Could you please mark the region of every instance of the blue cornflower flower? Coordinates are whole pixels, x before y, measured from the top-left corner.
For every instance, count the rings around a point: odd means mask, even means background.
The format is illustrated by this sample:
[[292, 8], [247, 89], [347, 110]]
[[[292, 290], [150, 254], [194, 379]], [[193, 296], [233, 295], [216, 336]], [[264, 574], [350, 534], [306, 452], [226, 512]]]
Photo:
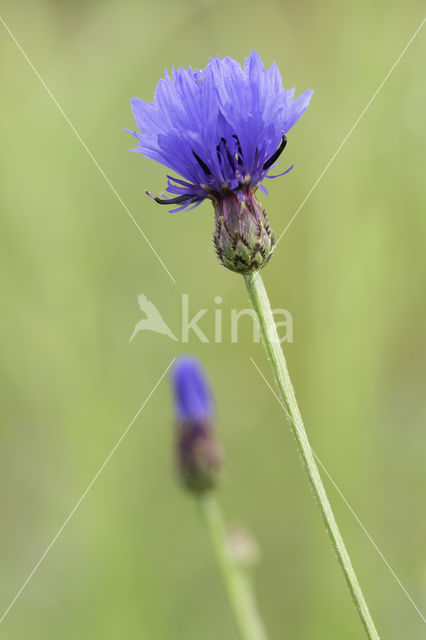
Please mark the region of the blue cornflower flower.
[[209, 386], [201, 365], [197, 359], [187, 356], [183, 356], [177, 359], [172, 372], [172, 380], [175, 404], [175, 414], [177, 425], [177, 442], [176, 449], [178, 466], [182, 480], [190, 490], [201, 491], [212, 488], [215, 484], [222, 457], [220, 448], [214, 435], [212, 422], [213, 410], [213, 402]]
[[[279, 177], [269, 174], [285, 147], [287, 140], [286, 134], [307, 109], [313, 91], [306, 91], [295, 99], [295, 89], [284, 90], [276, 63], [266, 70], [257, 51], [253, 51], [242, 66], [232, 58], [212, 58], [203, 71], [190, 68], [173, 68], [171, 78], [167, 71], [157, 85], [154, 101], [148, 103], [132, 97], [131, 104], [136, 123], [141, 132], [129, 131], [140, 141], [136, 151], [169, 167], [185, 179], [168, 176], [167, 192], [175, 196], [168, 198], [153, 197], [159, 204], [178, 205], [172, 212], [195, 208], [206, 198], [212, 199], [216, 209], [216, 220], [219, 226], [215, 233], [215, 243], [220, 259], [232, 270], [245, 271], [257, 268], [268, 259], [272, 250], [273, 238], [263, 210], [255, 198], [255, 192], [259, 187], [266, 192], [262, 183], [265, 178]], [[230, 254], [230, 247], [238, 243], [241, 235], [247, 251], [242, 247]], [[279, 175], [287, 173], [291, 167]]]

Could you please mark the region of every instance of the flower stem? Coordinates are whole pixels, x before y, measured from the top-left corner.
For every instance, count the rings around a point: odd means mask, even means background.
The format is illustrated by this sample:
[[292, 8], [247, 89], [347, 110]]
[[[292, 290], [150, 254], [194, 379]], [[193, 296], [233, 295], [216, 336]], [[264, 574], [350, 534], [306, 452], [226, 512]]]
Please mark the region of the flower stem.
[[229, 547], [226, 528], [220, 507], [214, 495], [210, 492], [206, 492], [198, 498], [199, 509], [211, 543], [222, 577], [242, 640], [267, 640], [265, 629], [258, 613], [251, 586], [242, 569], [237, 564], [231, 554]]
[[244, 275], [249, 297], [258, 318], [265, 347], [273, 369], [280, 396], [287, 414], [306, 470], [323, 519], [328, 533], [342, 569], [354, 603], [368, 637], [372, 640], [379, 640], [379, 636], [370, 613], [332, 510], [314, 458], [297, 403], [283, 352], [280, 343], [269, 300], [261, 277], [258, 271]]

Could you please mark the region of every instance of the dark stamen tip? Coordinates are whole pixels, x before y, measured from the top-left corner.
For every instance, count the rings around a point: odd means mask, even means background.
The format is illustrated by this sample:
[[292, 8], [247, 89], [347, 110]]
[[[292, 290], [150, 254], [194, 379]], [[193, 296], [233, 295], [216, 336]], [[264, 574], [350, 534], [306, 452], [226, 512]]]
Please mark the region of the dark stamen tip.
[[192, 195], [181, 195], [171, 198], [161, 198], [153, 195], [146, 191], [146, 194], [154, 200], [159, 204], [164, 205], [183, 204], [194, 199]]
[[211, 171], [205, 162], [198, 156], [194, 150], [192, 150], [192, 152], [195, 158], [203, 170], [208, 176], [212, 176], [212, 172]]
[[271, 167], [278, 159], [282, 153], [287, 143], [287, 138], [285, 133], [283, 132], [282, 136], [282, 140], [279, 146], [273, 155], [267, 160], [265, 162], [263, 166], [263, 170], [265, 171]]

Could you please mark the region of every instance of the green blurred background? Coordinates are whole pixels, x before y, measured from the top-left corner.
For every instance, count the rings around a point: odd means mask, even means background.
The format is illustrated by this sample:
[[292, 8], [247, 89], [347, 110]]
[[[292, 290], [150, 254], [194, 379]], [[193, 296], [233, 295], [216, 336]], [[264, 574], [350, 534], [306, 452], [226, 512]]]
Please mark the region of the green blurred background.
[[[211, 242], [214, 215], [208, 202], [193, 212], [172, 216], [143, 195], [146, 187], [158, 194], [165, 185], [164, 168], [127, 151], [134, 143], [122, 128], [134, 127], [128, 101], [132, 95], [149, 100], [165, 67], [188, 64], [202, 68], [216, 52], [242, 60], [255, 47], [268, 65], [276, 59], [287, 87], [316, 89], [310, 108], [291, 133], [280, 167], [296, 164], [290, 175], [270, 183], [270, 196], [262, 198], [277, 235], [284, 228], [424, 16], [423, 2], [262, 2], [81, 2], [14, 2], [3, 2], [2, 16], [174, 276], [173, 284], [4, 28], [1, 32], [2, 117], [0, 275], [2, 296], [0, 442], [0, 610], [4, 611], [175, 354], [189, 351], [201, 357], [214, 385], [218, 409], [218, 429], [227, 457], [219, 495], [230, 522], [247, 526], [263, 551], [256, 577], [259, 601], [272, 639], [312, 640], [359, 639], [363, 634], [315, 505], [281, 408], [249, 360], [251, 354], [270, 380], [271, 376], [261, 345], [253, 343], [249, 321], [241, 321], [239, 344], [230, 344], [229, 310], [247, 307], [242, 279], [218, 266]], [[419, 607], [424, 610], [426, 598], [425, 437], [426, 342], [425, 83], [426, 32], [422, 30], [286, 234], [264, 275], [273, 306], [289, 309], [294, 321], [294, 342], [286, 346], [290, 369], [313, 447]], [[180, 488], [173, 471], [173, 429], [169, 383], [164, 379], [2, 624], [0, 636], [9, 640], [67, 639], [232, 640], [238, 637], [211, 553], [191, 499]], [[425, 625], [332, 486], [325, 482], [381, 636], [388, 640], [425, 638]], [[142, 317], [136, 298], [141, 291], [153, 300], [175, 333], [180, 333], [182, 292], [189, 295], [191, 312], [209, 309], [199, 325], [211, 340], [203, 345], [194, 334], [187, 345], [147, 331], [128, 342], [135, 323]], [[214, 297], [223, 298], [223, 344], [214, 344]]]

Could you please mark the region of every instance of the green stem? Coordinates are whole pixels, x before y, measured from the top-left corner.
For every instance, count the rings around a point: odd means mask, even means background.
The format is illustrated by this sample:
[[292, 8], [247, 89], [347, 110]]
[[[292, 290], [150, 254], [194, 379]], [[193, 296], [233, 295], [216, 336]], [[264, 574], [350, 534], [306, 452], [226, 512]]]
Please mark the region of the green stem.
[[342, 569], [354, 603], [362, 622], [367, 635], [370, 640], [380, 640], [376, 629], [344, 543], [332, 510], [313, 455], [298, 406], [282, 349], [280, 343], [270, 304], [260, 273], [256, 272], [244, 275], [250, 300], [258, 317], [264, 344], [273, 369], [280, 396], [287, 414], [305, 467], [328, 533]]
[[209, 536], [235, 618], [243, 640], [267, 640], [266, 633], [256, 607], [251, 586], [246, 577], [231, 555], [228, 542], [226, 528], [218, 502], [212, 493], [208, 492], [197, 498], [202, 518]]

